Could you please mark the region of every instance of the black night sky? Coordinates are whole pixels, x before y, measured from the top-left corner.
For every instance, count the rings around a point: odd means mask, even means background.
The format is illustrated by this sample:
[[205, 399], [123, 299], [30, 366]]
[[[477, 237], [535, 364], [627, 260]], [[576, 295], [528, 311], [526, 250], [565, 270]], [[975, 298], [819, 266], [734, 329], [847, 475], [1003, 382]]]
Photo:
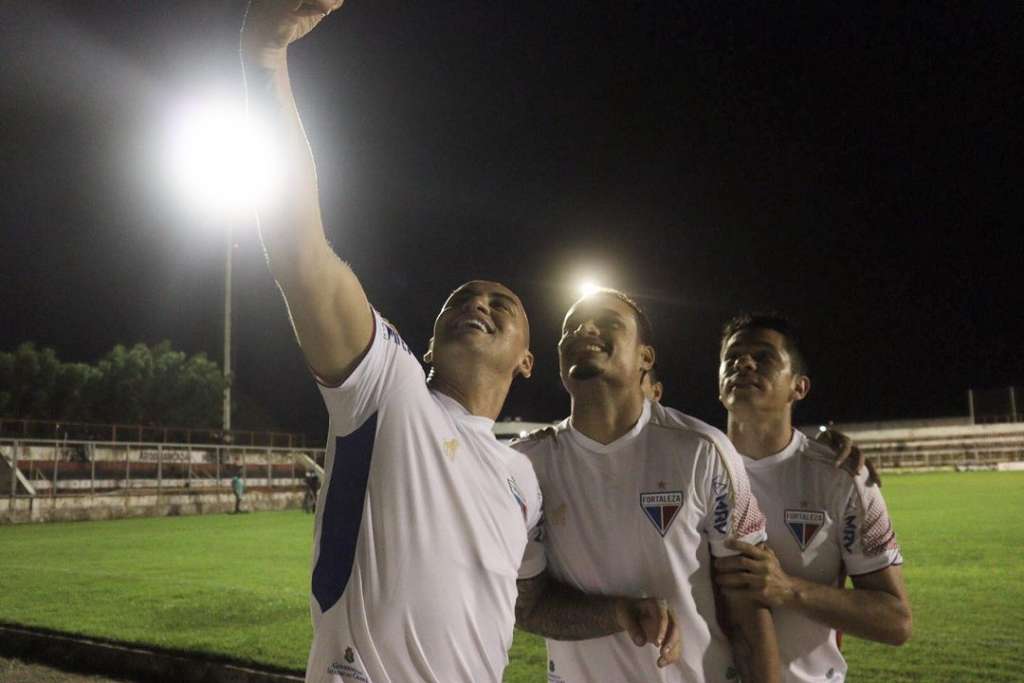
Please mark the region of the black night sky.
[[[421, 353], [438, 307], [450, 288], [473, 276], [501, 279], [522, 295], [533, 322], [536, 374], [513, 387], [505, 414], [542, 421], [564, 417], [569, 404], [557, 378], [555, 347], [560, 319], [585, 273], [634, 294], [654, 318], [667, 404], [722, 425], [715, 387], [718, 329], [737, 309], [779, 308], [797, 320], [812, 367], [813, 391], [798, 412], [798, 422], [965, 415], [965, 389], [1024, 383], [1024, 207], [1021, 195], [1024, 4], [989, 2], [974, 10], [938, 4], [787, 3], [769, 10], [744, 3], [606, 2], [349, 2], [291, 51], [292, 77], [319, 168], [325, 223], [333, 245], [358, 273], [371, 300]], [[63, 360], [92, 361], [117, 343], [171, 341], [177, 348], [221, 358], [224, 225], [185, 206], [168, 190], [160, 160], [172, 110], [183, 97], [213, 89], [241, 93], [236, 40], [245, 2], [78, 2], [9, 3], [0, 30], [0, 181], [0, 350], [27, 340], [55, 348]], [[235, 225], [235, 384], [277, 422], [237, 426], [324, 433], [327, 418], [290, 331], [282, 302], [266, 269], [251, 221]]]

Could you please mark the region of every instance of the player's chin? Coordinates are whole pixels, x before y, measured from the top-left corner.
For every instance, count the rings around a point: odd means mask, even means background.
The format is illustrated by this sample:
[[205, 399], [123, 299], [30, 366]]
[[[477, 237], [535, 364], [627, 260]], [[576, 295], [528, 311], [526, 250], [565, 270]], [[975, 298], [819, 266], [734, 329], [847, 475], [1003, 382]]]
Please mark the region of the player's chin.
[[603, 372], [599, 365], [591, 361], [584, 360], [579, 362], [572, 364], [569, 369], [568, 375], [570, 379], [577, 381], [584, 381], [598, 377]]

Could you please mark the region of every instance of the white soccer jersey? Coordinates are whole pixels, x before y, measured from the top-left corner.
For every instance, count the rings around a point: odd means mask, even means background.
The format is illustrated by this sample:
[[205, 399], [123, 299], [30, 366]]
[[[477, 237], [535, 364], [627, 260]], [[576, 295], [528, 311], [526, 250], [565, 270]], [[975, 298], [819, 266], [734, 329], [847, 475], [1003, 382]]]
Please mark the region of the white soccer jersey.
[[[835, 453], [822, 444], [809, 439], [795, 430], [790, 444], [780, 453], [758, 460], [743, 457], [753, 490], [767, 519], [769, 543], [786, 573], [819, 583], [841, 587], [847, 575], [867, 574], [903, 562], [880, 489], [866, 486], [866, 470], [855, 478], [847, 470], [834, 467]], [[785, 681], [789, 683], [819, 682], [840, 683], [845, 679], [847, 666], [838, 649], [834, 630], [793, 610], [776, 608], [773, 612]]]
[[[732, 536], [753, 544], [765, 540], [765, 521], [751, 493], [740, 458], [722, 432], [670, 408], [646, 402], [640, 420], [626, 435], [605, 446], [576, 431], [567, 419], [546, 435], [537, 436], [512, 445], [527, 454], [534, 466], [545, 500], [543, 543], [552, 576], [587, 593], [667, 598], [681, 624], [682, 656], [678, 664], [658, 670], [656, 651], [651, 645], [638, 649], [624, 633], [584, 641], [566, 642], [547, 640], [549, 683], [716, 683], [735, 679], [731, 649], [718, 624], [711, 575], [711, 556], [735, 554], [724, 547], [725, 538]], [[528, 560], [538, 551], [531, 543]]]
[[[530, 530], [540, 517], [540, 491], [528, 460], [493, 437], [491, 420], [469, 414], [457, 401], [427, 388], [423, 370], [392, 326], [375, 314], [375, 336], [367, 355], [340, 388], [321, 387], [330, 417], [325, 479], [317, 504], [311, 602], [315, 634], [305, 677], [308, 683], [500, 683], [512, 640], [517, 576]], [[543, 555], [522, 571], [538, 573], [543, 569]]]

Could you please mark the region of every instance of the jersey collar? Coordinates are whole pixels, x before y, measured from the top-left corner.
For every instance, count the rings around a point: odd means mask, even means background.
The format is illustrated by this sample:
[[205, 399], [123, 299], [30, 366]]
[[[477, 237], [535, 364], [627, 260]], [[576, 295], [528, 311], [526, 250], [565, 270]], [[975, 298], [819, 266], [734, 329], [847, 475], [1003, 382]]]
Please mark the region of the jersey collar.
[[441, 392], [431, 389], [431, 394], [434, 398], [452, 418], [468, 427], [493, 433], [494, 420], [486, 417], [471, 414], [461, 403], [449, 396]]
[[603, 444], [587, 437], [573, 426], [571, 417], [566, 420], [566, 426], [571, 437], [577, 445], [591, 452], [604, 454], [613, 453], [627, 446], [638, 436], [649, 421], [651, 416], [651, 402], [645, 399], [641, 414], [635, 425], [623, 435], [611, 443]]
[[753, 459], [741, 454], [745, 468], [749, 470], [762, 470], [770, 468], [782, 463], [790, 459], [803, 449], [806, 441], [806, 436], [797, 429], [793, 429], [791, 439], [787, 446], [780, 451], [770, 456], [759, 459]]

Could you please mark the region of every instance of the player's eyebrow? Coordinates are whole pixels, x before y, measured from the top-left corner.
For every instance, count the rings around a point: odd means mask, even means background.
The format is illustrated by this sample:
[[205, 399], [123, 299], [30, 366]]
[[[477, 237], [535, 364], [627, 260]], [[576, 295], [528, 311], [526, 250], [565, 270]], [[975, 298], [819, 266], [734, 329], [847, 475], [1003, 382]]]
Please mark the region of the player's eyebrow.
[[563, 326], [563, 333], [569, 329], [574, 325], [578, 325], [578, 321], [581, 317], [586, 318], [600, 319], [605, 318], [613, 318], [620, 322], [625, 321], [626, 317], [613, 308], [608, 307], [580, 308], [564, 321]]
[[518, 298], [516, 297], [500, 291], [491, 292], [491, 296], [498, 298], [507, 302], [511, 304], [513, 309], [522, 308], [522, 305]]
[[515, 295], [498, 290], [490, 290], [474, 285], [470, 285], [453, 293], [449, 298], [446, 307], [453, 305], [473, 296], [485, 296], [494, 298], [498, 298], [511, 304], [513, 310], [518, 309], [524, 309], [523, 305]]
[[741, 351], [751, 351], [766, 350], [778, 355], [779, 353], [775, 346], [769, 343], [757, 340], [739, 340], [726, 346], [723, 350], [723, 357]]

